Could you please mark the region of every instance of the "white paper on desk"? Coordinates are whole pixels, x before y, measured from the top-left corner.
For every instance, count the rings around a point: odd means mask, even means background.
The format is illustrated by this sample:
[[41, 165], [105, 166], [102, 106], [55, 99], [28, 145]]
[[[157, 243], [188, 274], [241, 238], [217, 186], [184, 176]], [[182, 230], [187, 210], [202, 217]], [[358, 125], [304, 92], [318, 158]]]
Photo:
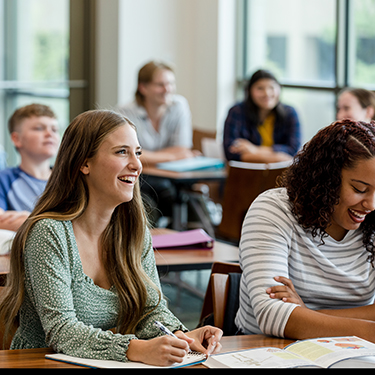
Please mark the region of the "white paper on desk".
[[9, 253], [10, 251], [13, 240], [16, 233], [16, 232], [8, 230], [0, 229], [0, 255], [4, 255]]
[[194, 352], [186, 355], [182, 363], [177, 363], [171, 366], [166, 367], [164, 366], [153, 366], [138, 362], [123, 362], [111, 360], [99, 360], [76, 357], [63, 354], [48, 354], [44, 356], [49, 359], [83, 366], [93, 368], [175, 368], [188, 366], [204, 362], [206, 359], [206, 355], [201, 353]]

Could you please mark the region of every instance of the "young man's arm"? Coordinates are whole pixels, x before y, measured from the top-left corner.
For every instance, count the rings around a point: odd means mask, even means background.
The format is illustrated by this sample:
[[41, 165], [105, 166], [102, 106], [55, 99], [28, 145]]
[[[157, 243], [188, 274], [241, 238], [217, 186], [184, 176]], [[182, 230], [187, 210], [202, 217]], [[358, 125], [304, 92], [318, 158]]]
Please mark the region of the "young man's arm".
[[4, 210], [0, 208], [0, 229], [10, 230], [13, 231], [17, 231], [19, 228], [28, 217], [31, 213], [27, 211], [15, 211], [11, 210], [5, 211]]

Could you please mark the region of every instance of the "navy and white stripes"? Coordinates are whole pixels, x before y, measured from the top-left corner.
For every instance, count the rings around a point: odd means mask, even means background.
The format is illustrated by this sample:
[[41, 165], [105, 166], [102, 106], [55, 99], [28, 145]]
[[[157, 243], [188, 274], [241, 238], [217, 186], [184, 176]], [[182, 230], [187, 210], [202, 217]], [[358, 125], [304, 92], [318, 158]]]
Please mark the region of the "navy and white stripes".
[[313, 238], [310, 231], [301, 228], [291, 211], [286, 188], [270, 189], [259, 196], [250, 207], [243, 224], [240, 246], [240, 262], [243, 272], [240, 285], [240, 307], [236, 317], [236, 325], [246, 334], [263, 333], [283, 337], [286, 324], [291, 313], [297, 305], [271, 299], [266, 292], [267, 288], [277, 284], [273, 277], [282, 275], [291, 279], [298, 293], [307, 307], [315, 310], [324, 309], [336, 309], [367, 305], [373, 302], [375, 291], [375, 271], [367, 261], [368, 253], [363, 246], [361, 230], [349, 231], [343, 240], [337, 241], [328, 236], [323, 239], [325, 243], [321, 244], [320, 236]]

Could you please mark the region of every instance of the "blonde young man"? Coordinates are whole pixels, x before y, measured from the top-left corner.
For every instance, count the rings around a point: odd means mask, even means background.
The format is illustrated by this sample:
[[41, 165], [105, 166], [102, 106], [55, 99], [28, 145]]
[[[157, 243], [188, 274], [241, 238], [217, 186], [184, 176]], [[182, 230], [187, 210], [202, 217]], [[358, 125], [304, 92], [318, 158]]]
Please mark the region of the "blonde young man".
[[29, 215], [33, 209], [37, 200], [44, 190], [48, 179], [51, 173], [50, 159], [57, 154], [59, 143], [58, 122], [54, 113], [48, 106], [40, 104], [31, 104], [20, 108], [15, 111], [9, 120], [8, 126], [12, 142], [22, 158], [19, 166], [0, 171], [0, 229], [4, 229], [12, 231], [16, 231]]

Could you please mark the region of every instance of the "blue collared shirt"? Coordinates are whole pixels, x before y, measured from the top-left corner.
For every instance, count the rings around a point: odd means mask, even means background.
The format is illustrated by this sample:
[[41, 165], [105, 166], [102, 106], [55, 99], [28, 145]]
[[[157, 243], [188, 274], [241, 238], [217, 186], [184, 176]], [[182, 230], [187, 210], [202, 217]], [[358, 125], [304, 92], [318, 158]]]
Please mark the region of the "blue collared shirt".
[[47, 183], [47, 180], [40, 180], [24, 172], [18, 166], [13, 168], [8, 168], [0, 172], [0, 207], [5, 210], [26, 211], [32, 211], [39, 197], [43, 192]]

